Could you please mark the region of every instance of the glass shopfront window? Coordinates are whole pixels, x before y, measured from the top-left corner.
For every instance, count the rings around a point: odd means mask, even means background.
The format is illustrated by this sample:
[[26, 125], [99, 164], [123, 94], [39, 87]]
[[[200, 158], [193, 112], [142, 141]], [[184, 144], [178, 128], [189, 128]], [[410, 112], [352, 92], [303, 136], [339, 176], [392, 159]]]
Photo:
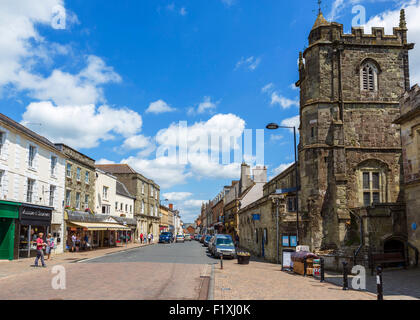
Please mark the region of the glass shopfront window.
[[27, 258], [36, 256], [36, 245], [35, 241], [37, 240], [39, 233], [43, 233], [43, 239], [45, 242], [49, 231], [49, 226], [38, 226], [24, 225], [20, 225], [19, 232], [19, 258]]

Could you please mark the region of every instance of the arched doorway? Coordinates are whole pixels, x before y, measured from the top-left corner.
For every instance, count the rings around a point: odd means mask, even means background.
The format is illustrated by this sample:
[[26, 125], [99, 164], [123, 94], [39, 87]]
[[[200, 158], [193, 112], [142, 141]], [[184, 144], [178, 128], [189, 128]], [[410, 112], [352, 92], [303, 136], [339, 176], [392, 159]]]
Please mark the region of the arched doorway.
[[[405, 242], [398, 238], [390, 238], [384, 242], [384, 252], [385, 254], [389, 253], [398, 254], [405, 259], [406, 259], [406, 249]], [[402, 267], [403, 263], [399, 262], [397, 263], [389, 263], [389, 267]]]

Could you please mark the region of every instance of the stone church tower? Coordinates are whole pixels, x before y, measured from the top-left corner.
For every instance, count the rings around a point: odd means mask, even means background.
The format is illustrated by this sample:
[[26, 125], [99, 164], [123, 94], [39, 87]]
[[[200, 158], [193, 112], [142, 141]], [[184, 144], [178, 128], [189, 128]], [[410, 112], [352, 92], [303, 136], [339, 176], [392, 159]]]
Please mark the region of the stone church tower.
[[[342, 24], [327, 21], [320, 12], [309, 36], [309, 45], [300, 57], [299, 68], [300, 79], [296, 84], [300, 89], [300, 132], [299, 159], [301, 190], [299, 194], [300, 212], [302, 217], [301, 244], [309, 244], [313, 250], [326, 249], [342, 249], [362, 242], [380, 251], [385, 237], [404, 233], [397, 225], [402, 218], [401, 165], [401, 151], [400, 128], [392, 122], [400, 116], [399, 99], [410, 86], [408, 53], [415, 45], [407, 43], [407, 31], [404, 13], [402, 9], [400, 25], [393, 29], [393, 35], [385, 35], [384, 28], [372, 28], [372, 34], [365, 34], [362, 27], [352, 28], [352, 34], [344, 34]], [[364, 230], [363, 238], [352, 241], [351, 232], [358, 238], [361, 223]], [[372, 222], [375, 215], [379, 218]]]

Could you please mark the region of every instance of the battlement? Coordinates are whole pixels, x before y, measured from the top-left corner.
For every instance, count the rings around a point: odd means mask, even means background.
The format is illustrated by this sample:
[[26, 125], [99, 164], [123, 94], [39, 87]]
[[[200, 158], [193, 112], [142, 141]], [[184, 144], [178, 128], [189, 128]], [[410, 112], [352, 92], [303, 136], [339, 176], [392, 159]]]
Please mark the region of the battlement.
[[319, 15], [311, 31], [309, 38], [309, 42], [310, 46], [322, 43], [335, 42], [339, 42], [345, 45], [352, 45], [393, 46], [403, 46], [407, 44], [407, 30], [404, 10], [401, 10], [400, 26], [393, 28], [393, 34], [386, 34], [383, 27], [371, 27], [371, 33], [365, 33], [364, 27], [352, 27], [352, 32], [349, 34], [344, 32], [343, 24], [335, 22], [328, 22], [323, 18], [322, 14]]
[[415, 84], [410, 90], [405, 93], [401, 99], [400, 104], [401, 102], [401, 114], [403, 115], [419, 107], [420, 107], [420, 88], [418, 84]]

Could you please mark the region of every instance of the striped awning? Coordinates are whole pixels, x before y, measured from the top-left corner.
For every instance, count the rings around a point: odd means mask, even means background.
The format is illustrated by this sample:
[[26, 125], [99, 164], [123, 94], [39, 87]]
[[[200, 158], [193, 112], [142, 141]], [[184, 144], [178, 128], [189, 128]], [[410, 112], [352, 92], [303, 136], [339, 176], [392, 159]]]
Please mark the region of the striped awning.
[[67, 223], [71, 226], [72, 225], [78, 228], [83, 228], [88, 230], [97, 231], [118, 230], [127, 230], [127, 231], [131, 230], [130, 228], [122, 225], [110, 223], [102, 223], [84, 222], [80, 222], [70, 221]]

